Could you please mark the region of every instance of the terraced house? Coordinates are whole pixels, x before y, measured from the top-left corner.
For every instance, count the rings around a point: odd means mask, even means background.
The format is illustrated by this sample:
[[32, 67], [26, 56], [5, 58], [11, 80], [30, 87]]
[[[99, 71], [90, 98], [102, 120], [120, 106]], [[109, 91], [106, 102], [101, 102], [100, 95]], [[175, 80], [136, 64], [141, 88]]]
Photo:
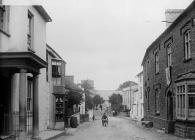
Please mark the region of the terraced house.
[[173, 22], [147, 49], [143, 60], [142, 64], [144, 68], [144, 78], [143, 82], [144, 86], [144, 118], [147, 120], [152, 121], [155, 127], [160, 128], [165, 128], [166, 133], [174, 133], [178, 136], [191, 138], [195, 136], [195, 1], [193, 1]]
[[[34, 139], [39, 138], [39, 131], [46, 129], [47, 125], [47, 108], [46, 99], [47, 95], [46, 76], [46, 69], [47, 64], [46, 59], [46, 23], [51, 21], [50, 17], [42, 6], [7, 6], [1, 5], [0, 8], [0, 83], [1, 87], [0, 102], [0, 138], [3, 139], [10, 137], [14, 139], [24, 140], [34, 138]], [[41, 103], [41, 106], [38, 105]]]

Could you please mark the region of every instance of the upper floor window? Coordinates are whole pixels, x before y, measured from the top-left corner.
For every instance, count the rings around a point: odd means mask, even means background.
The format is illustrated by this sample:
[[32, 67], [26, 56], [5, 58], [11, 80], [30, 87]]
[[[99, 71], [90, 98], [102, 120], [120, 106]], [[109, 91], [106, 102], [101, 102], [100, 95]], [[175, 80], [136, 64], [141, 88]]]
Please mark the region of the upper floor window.
[[31, 12], [29, 10], [28, 12], [28, 24], [27, 37], [27, 44], [29, 49], [32, 49], [33, 45], [32, 43], [33, 37], [33, 16]]
[[8, 31], [8, 20], [9, 10], [9, 6], [4, 6], [0, 5], [0, 31], [6, 35], [9, 36]]
[[155, 73], [159, 73], [159, 53], [157, 51], [155, 54]]
[[172, 65], [172, 48], [170, 43], [167, 47], [167, 65], [170, 66]]
[[0, 29], [4, 30], [2, 29], [4, 29], [5, 17], [5, 6], [0, 6]]
[[190, 30], [187, 30], [184, 34], [184, 55], [186, 61], [187, 59], [191, 58], [191, 43]]
[[52, 77], [56, 77], [56, 78], [61, 76], [61, 62], [52, 62]]
[[56, 85], [62, 85], [62, 81], [63, 83], [62, 78], [62, 74], [63, 76], [62, 72], [63, 68], [62, 69], [63, 66], [62, 61], [56, 60], [52, 60], [52, 74], [53, 84]]

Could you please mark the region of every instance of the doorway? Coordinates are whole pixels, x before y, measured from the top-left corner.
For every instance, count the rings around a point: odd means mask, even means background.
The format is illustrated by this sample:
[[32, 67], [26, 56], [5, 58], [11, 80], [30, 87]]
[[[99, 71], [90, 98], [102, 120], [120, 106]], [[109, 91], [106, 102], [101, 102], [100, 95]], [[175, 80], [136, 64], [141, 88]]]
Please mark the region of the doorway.
[[0, 94], [0, 136], [6, 136], [10, 134], [11, 132], [11, 125], [10, 127], [11, 117], [12, 117], [10, 112], [11, 108], [11, 79], [8, 77], [7, 77], [0, 75], [0, 83], [1, 87]]
[[169, 91], [167, 95], [167, 115], [168, 115], [167, 119], [169, 120], [173, 120], [173, 97], [172, 92]]

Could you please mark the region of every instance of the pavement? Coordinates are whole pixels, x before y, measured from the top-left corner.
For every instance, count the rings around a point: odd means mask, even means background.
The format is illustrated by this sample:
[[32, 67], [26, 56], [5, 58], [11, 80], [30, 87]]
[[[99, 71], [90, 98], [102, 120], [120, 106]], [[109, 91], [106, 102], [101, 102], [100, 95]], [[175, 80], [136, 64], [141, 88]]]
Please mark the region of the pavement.
[[65, 130], [53, 130], [49, 129], [47, 130], [41, 131], [39, 135], [40, 139], [43, 140], [49, 140], [64, 134], [65, 132]]

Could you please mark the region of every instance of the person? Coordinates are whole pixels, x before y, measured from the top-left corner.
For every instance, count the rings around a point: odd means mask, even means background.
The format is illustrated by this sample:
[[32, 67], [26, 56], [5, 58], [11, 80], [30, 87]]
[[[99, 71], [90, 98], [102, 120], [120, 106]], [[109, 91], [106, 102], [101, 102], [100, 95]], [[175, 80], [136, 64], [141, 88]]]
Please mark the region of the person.
[[106, 114], [107, 113], [104, 113], [101, 119], [102, 119], [102, 126], [108, 125], [108, 118]]

